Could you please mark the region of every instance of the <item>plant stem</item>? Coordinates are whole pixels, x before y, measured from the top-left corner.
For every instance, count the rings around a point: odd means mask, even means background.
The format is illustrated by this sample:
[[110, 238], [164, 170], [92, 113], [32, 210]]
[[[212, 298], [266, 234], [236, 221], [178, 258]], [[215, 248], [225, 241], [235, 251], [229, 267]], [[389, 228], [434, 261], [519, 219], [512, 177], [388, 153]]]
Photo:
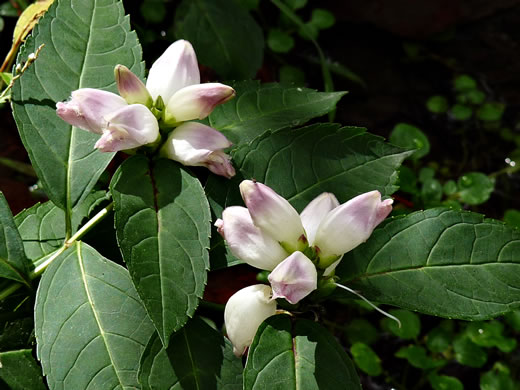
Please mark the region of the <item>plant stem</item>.
[[13, 283], [8, 287], [1, 291], [0, 292], [0, 301], [3, 300], [16, 291], [21, 287], [22, 287], [22, 284], [18, 283]]

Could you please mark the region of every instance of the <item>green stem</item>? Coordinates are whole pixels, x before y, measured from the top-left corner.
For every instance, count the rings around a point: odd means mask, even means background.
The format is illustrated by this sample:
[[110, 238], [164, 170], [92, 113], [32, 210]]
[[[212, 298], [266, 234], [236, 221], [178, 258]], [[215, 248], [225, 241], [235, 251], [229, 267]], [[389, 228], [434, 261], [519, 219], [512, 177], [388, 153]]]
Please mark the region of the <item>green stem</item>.
[[[113, 208], [113, 202], [100, 211], [76, 232], [72, 237], [68, 238], [60, 248], [51, 254], [35, 261], [33, 271], [29, 273], [29, 279], [33, 280], [40, 276], [51, 263], [64, 252], [67, 248], [71, 246], [80, 239], [107, 215]], [[13, 283], [13, 284], [1, 291], [0, 292], [0, 301], [6, 298], [21, 287], [23, 285], [18, 283]]]
[[509, 166], [498, 171], [492, 173], [488, 175], [488, 177], [493, 178], [494, 178], [503, 174], [512, 174], [520, 170], [520, 163], [518, 163], [513, 166]]

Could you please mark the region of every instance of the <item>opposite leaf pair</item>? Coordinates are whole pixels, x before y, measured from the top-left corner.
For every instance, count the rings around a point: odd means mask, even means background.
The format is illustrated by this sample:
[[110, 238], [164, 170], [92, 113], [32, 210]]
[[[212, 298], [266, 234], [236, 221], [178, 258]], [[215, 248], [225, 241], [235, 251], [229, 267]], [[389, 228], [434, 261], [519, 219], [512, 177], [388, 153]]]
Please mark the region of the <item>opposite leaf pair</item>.
[[392, 209], [392, 199], [381, 201], [381, 195], [377, 190], [362, 194], [341, 205], [332, 193], [323, 193], [310, 202], [300, 215], [287, 201], [270, 188], [260, 183], [247, 180], [240, 184], [241, 194], [247, 208], [236, 206], [229, 207], [224, 210], [222, 216], [215, 224], [226, 241], [231, 252], [238, 258], [255, 267], [272, 271], [268, 277], [271, 287], [262, 285], [251, 286], [241, 290], [231, 297], [226, 306], [225, 315], [226, 329], [237, 355], [242, 354], [250, 343], [260, 323], [276, 311], [275, 298], [284, 298], [291, 303], [296, 303], [317, 289], [319, 277], [330, 278], [343, 255], [367, 240], [376, 226], [385, 219]]
[[76, 127], [102, 135], [94, 146], [104, 152], [113, 152], [132, 149], [145, 145], [156, 147], [161, 143], [160, 128], [170, 134], [161, 149], [161, 155], [190, 166], [205, 166], [213, 172], [228, 178], [234, 176], [235, 172], [230, 162], [230, 158], [222, 150], [232, 145], [224, 135], [212, 128], [195, 122], [183, 122], [207, 117], [217, 105], [226, 102], [234, 96], [235, 92], [231, 87], [217, 83], [200, 84], [200, 76], [195, 53], [190, 43], [182, 39], [172, 44], [158, 60], [151, 67], [146, 85], [126, 67], [118, 64], [115, 69], [116, 80], [120, 96], [113, 93], [95, 89], [85, 88], [73, 91], [69, 101], [57, 103], [57, 113], [62, 119]]

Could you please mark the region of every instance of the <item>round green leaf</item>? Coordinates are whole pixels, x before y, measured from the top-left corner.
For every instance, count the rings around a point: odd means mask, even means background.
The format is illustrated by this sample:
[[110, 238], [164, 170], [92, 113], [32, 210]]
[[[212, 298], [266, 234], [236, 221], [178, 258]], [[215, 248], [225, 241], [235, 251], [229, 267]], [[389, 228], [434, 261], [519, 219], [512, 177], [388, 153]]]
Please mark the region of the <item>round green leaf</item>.
[[476, 82], [471, 76], [464, 74], [455, 78], [454, 82], [454, 86], [455, 90], [459, 91], [463, 91], [473, 89], [477, 87], [477, 83]]
[[400, 190], [409, 193], [415, 194], [417, 191], [417, 179], [415, 173], [411, 169], [406, 166], [402, 165], [399, 169], [399, 184]]
[[468, 106], [461, 104], [455, 104], [451, 109], [451, 115], [457, 120], [463, 121], [467, 120], [472, 117], [473, 112], [472, 108]]
[[486, 202], [489, 198], [494, 189], [495, 180], [480, 172], [473, 172], [464, 175], [459, 178], [458, 183], [460, 200], [471, 205], [477, 205]]
[[448, 109], [448, 103], [447, 99], [443, 96], [437, 95], [433, 96], [432, 96], [427, 100], [426, 105], [428, 110], [432, 112], [437, 114], [446, 112]]
[[520, 333], [520, 310], [516, 310], [509, 312], [504, 315], [504, 318], [507, 324], [516, 331]]
[[283, 65], [285, 66], [280, 67], [279, 74], [279, 78], [281, 83], [287, 84], [304, 85], [305, 83], [305, 73], [299, 68], [293, 66], [287, 65]]
[[423, 183], [430, 180], [434, 178], [435, 174], [435, 169], [434, 169], [430, 167], [424, 167], [420, 169], [419, 174], [419, 181]]
[[362, 371], [371, 376], [376, 376], [381, 375], [382, 371], [381, 361], [377, 354], [372, 350], [372, 348], [365, 344], [360, 342], [358, 342], [351, 346], [350, 351], [356, 364]]
[[285, 53], [290, 51], [294, 46], [294, 39], [287, 33], [277, 29], [271, 29], [268, 34], [267, 43], [270, 49], [278, 53]]
[[474, 343], [467, 337], [460, 337], [453, 343], [455, 354], [455, 359], [461, 364], [477, 368], [482, 367], [486, 363], [487, 359], [487, 355], [485, 351]]
[[463, 384], [456, 378], [451, 376], [439, 375], [433, 373], [428, 376], [428, 380], [434, 390], [463, 390], [464, 388]]
[[449, 195], [451, 195], [457, 192], [457, 185], [455, 181], [453, 180], [449, 180], [443, 184], [443, 190], [444, 194]]
[[410, 346], [402, 348], [395, 353], [396, 357], [405, 359], [414, 367], [427, 370], [445, 365], [448, 362], [444, 360], [435, 360], [431, 357], [427, 355], [426, 350], [422, 347], [415, 345], [410, 345]]
[[517, 389], [513, 380], [508, 372], [493, 369], [483, 374], [480, 379], [480, 390], [513, 390]]
[[477, 105], [482, 104], [485, 100], [486, 95], [483, 91], [476, 89], [472, 89], [467, 91], [463, 94], [466, 96], [467, 102]]
[[435, 353], [442, 353], [450, 347], [452, 339], [452, 334], [445, 329], [439, 326], [435, 328], [428, 333], [426, 337], [426, 344], [429, 350]]
[[421, 191], [421, 197], [425, 203], [437, 203], [441, 201], [443, 190], [442, 186], [438, 180], [434, 179], [430, 179], [425, 181], [422, 186]]
[[461, 204], [456, 200], [452, 199], [448, 199], [441, 202], [442, 207], [443, 206], [454, 210], [463, 210], [463, 208]]
[[427, 137], [421, 130], [416, 127], [406, 123], [400, 123], [395, 126], [390, 135], [389, 139], [391, 143], [408, 149], [417, 149], [410, 157], [411, 159], [416, 160], [421, 158], [428, 154], [430, 149], [430, 144]]
[[497, 346], [503, 343], [504, 339], [503, 331], [505, 326], [500, 322], [496, 321], [490, 321], [488, 322], [474, 322], [470, 323], [466, 329], [466, 333], [471, 340], [477, 345], [484, 347], [490, 347]]
[[300, 27], [298, 31], [299, 36], [306, 40], [310, 40], [312, 39], [316, 40], [319, 34], [319, 30], [317, 27], [310, 23], [305, 23], [304, 26]]
[[307, 4], [307, 0], [285, 0], [285, 3], [294, 10], [296, 10], [302, 8]]
[[353, 344], [359, 342], [369, 345], [374, 343], [378, 337], [378, 332], [376, 328], [368, 321], [364, 319], [354, 319], [346, 326], [345, 333], [349, 343]]
[[513, 209], [509, 209], [505, 211], [504, 218], [503, 218], [506, 223], [517, 228], [520, 228], [520, 210]]
[[317, 8], [312, 11], [311, 18], [309, 23], [319, 29], [325, 29], [329, 28], [333, 26], [335, 22], [335, 17], [329, 10]]
[[492, 102], [484, 103], [477, 111], [477, 118], [483, 121], [496, 121], [500, 120], [505, 110], [505, 105], [502, 103]]
[[389, 318], [383, 318], [383, 325], [395, 335], [403, 339], [413, 339], [417, 338], [420, 332], [421, 326], [420, 319], [418, 315], [410, 311], [401, 309], [393, 309], [388, 312], [392, 315], [398, 318], [401, 322], [401, 326], [399, 329], [399, 325], [396, 321]]

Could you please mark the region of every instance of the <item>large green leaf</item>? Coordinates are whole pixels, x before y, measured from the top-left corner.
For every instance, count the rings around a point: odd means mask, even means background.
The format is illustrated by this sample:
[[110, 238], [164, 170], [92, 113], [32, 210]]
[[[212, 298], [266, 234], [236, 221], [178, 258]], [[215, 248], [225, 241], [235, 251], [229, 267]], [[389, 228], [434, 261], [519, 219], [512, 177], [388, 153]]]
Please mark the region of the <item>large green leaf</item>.
[[388, 221], [377, 228], [366, 243], [345, 255], [337, 271], [343, 283], [361, 292], [364, 296], [377, 302], [386, 303], [438, 316], [471, 320], [487, 319], [520, 307], [520, 232], [500, 222], [484, 218], [479, 214], [441, 209], [431, 209]]
[[164, 344], [167, 345], [171, 334], [182, 327], [193, 314], [203, 293], [209, 266], [208, 254], [210, 230], [210, 219], [209, 206], [200, 182], [178, 164], [170, 160], [162, 159], [153, 162], [141, 155], [136, 155], [124, 162], [113, 177], [111, 189], [115, 205], [115, 221], [117, 237], [124, 258], [138, 292]]
[[117, 64], [123, 64], [139, 75], [143, 75], [144, 69], [141, 59], [141, 50], [135, 32], [130, 31], [129, 19], [124, 14], [122, 3], [116, 0], [56, 0], [45, 16], [41, 19], [21, 51], [18, 61], [23, 61], [41, 45], [46, 44], [38, 58], [15, 84], [12, 93], [13, 112], [25, 148], [49, 198], [62, 209], [69, 210], [86, 197], [113, 156], [113, 153], [101, 153], [93, 148], [98, 136], [71, 126], [56, 116], [55, 104], [68, 98], [73, 90], [81, 88], [97, 88], [116, 92], [113, 68]]
[[42, 363], [44, 374], [51, 389], [111, 389], [138, 388], [137, 375], [140, 357], [154, 329], [136, 292], [126, 269], [104, 258], [92, 248], [82, 242], [77, 242], [53, 261], [43, 275], [37, 292], [35, 308], [35, 330], [38, 347], [38, 356]]
[[[24, 210], [15, 216], [14, 220], [19, 231], [27, 257], [32, 261], [36, 260], [55, 251], [62, 246], [65, 236], [65, 212], [49, 201], [42, 204], [38, 203], [30, 208]], [[84, 218], [90, 215], [94, 208], [101, 202], [106, 199], [107, 193], [104, 191], [97, 191], [88, 195], [82, 203], [73, 209], [72, 218], [72, 233], [75, 233]]]
[[46, 388], [43, 381], [41, 369], [32, 356], [32, 350], [27, 349], [25, 350], [20, 350], [4, 352], [0, 352], [0, 378], [9, 385], [10, 390], [45, 390]]
[[180, 390], [199, 389], [210, 390], [214, 389], [225, 390], [242, 390], [242, 361], [233, 355], [231, 343], [198, 316], [191, 320], [180, 330], [174, 334], [167, 349], [164, 348], [157, 334], [151, 338], [143, 355], [139, 372], [139, 380], [145, 390], [165, 390], [170, 389]]
[[27, 275], [29, 268], [29, 263], [26, 257], [22, 240], [14, 222], [12, 214], [8, 204], [2, 192], [0, 192], [0, 278], [6, 278], [20, 282], [29, 285], [27, 279]]
[[235, 98], [223, 105], [216, 107], [206, 121], [210, 126], [219, 130], [235, 144], [240, 144], [251, 140], [269, 131], [273, 132], [284, 127], [302, 125], [310, 119], [326, 114], [335, 108], [337, 102], [347, 92], [318, 92], [312, 89], [289, 86], [275, 83], [261, 84], [257, 81], [241, 81], [232, 85], [237, 94]]
[[262, 64], [264, 42], [262, 30], [248, 12], [233, 1], [225, 0], [185, 0], [178, 6], [175, 17], [175, 32], [177, 37], [186, 39], [192, 43], [197, 53], [197, 57], [201, 63], [214, 69], [223, 79], [252, 79]]
[[276, 315], [264, 321], [258, 330], [250, 348], [244, 374], [244, 390], [256, 389], [285, 390], [334, 390], [338, 389], [361, 390], [360, 382], [353, 364], [347, 354], [330, 333], [315, 322], [304, 320], [293, 321], [288, 315]]

